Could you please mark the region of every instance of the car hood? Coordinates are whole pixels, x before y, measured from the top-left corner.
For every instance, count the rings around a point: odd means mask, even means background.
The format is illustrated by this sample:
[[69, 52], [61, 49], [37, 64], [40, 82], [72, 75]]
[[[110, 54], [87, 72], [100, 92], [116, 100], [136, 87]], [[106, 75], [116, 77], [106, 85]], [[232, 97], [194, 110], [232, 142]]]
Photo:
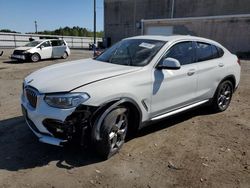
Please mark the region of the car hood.
[[22, 47], [18, 47], [14, 49], [17, 50], [25, 50], [23, 51], [28, 50], [29, 50], [33, 47], [28, 47], [24, 46]]
[[58, 64], [46, 67], [39, 70], [31, 74], [25, 78], [25, 84], [33, 87], [37, 89], [41, 93], [67, 92], [88, 84], [110, 78], [117, 77], [117, 76], [140, 70], [142, 67], [137, 67], [118, 65], [98, 61], [91, 59], [85, 59], [63, 63]]

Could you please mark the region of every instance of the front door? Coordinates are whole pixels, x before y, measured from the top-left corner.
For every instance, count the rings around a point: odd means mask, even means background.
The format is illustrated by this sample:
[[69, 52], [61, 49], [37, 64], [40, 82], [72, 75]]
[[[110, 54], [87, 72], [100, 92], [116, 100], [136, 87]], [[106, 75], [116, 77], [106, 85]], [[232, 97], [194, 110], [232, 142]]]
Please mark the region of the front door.
[[38, 48], [38, 52], [40, 55], [42, 60], [43, 59], [47, 59], [52, 57], [52, 47], [50, 43], [50, 41], [46, 41], [42, 43]]
[[197, 77], [196, 70], [197, 72], [197, 67], [195, 63], [194, 52], [194, 46], [193, 42], [181, 42], [176, 44], [169, 49], [164, 56], [161, 62], [166, 58], [170, 57], [178, 60], [181, 64], [181, 68], [177, 70], [157, 69], [156, 67], [153, 71], [153, 82], [151, 112], [151, 117], [154, 117], [188, 105], [194, 102], [196, 97], [197, 83]]

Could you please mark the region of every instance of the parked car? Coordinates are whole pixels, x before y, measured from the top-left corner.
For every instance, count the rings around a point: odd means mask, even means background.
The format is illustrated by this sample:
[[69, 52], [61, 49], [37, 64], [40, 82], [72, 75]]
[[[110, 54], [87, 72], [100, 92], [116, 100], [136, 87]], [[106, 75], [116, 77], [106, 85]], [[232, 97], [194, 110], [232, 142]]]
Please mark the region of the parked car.
[[217, 42], [208, 39], [189, 36], [139, 36], [122, 40], [94, 59], [79, 60], [69, 63], [64, 63], [50, 66], [37, 71], [26, 77], [23, 84], [23, 93], [21, 97], [21, 102], [24, 116], [28, 125], [41, 142], [59, 146], [77, 139], [82, 145], [89, 139], [94, 144], [97, 152], [104, 158], [108, 158], [119, 151], [125, 141], [126, 136], [131, 135], [144, 126], [148, 124], [201, 105], [206, 104], [218, 113], [228, 109], [233, 93], [239, 84], [241, 67], [238, 58]]
[[13, 59], [25, 61], [23, 60], [30, 60], [33, 62], [38, 62], [38, 61], [43, 59], [58, 58], [62, 58], [66, 59], [70, 54], [70, 50], [66, 42], [66, 41], [58, 39], [52, 39], [48, 40], [40, 40], [32, 41], [24, 46], [16, 48], [10, 58]]

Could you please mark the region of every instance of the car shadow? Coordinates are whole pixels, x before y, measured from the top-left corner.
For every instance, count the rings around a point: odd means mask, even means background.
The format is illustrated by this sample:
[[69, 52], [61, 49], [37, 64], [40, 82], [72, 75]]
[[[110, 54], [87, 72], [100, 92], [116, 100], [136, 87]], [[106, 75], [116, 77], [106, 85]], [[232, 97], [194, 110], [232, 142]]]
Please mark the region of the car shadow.
[[48, 165], [51, 162], [56, 162], [57, 167], [61, 168], [70, 169], [77, 167], [84, 166], [91, 164], [100, 162], [101, 160], [89, 149], [81, 149], [77, 146], [72, 145], [65, 147], [58, 147], [40, 143], [38, 140], [29, 129], [26, 124], [24, 118], [22, 116], [0, 121], [0, 169], [3, 169], [11, 171], [16, 171], [22, 169], [26, 169]]
[[24, 61], [20, 60], [10, 60], [4, 61], [1, 63], [10, 64], [19, 64], [30, 63], [31, 64], [44, 62], [51, 61], [56, 61], [57, 63], [58, 60], [62, 60], [62, 58], [53, 58], [49, 59], [44, 59], [37, 61], [39, 62], [34, 62], [27, 60]]
[[[32, 168], [45, 166], [52, 162], [55, 162], [58, 168], [71, 169], [98, 163], [103, 161], [89, 148], [93, 148], [90, 146], [84, 149], [79, 147], [80, 146], [71, 145], [67, 147], [58, 147], [40, 143], [38, 140], [29, 129], [25, 123], [25, 119], [22, 116], [0, 121], [0, 169], [4, 169], [10, 171], [15, 171], [23, 169], [28, 169]], [[153, 124], [139, 131], [137, 137], [142, 137], [148, 134], [162, 130], [187, 120], [195, 116], [204, 115], [211, 113], [206, 110], [197, 109], [197, 110], [190, 111], [182, 114], [177, 117], [172, 117], [162, 121]], [[132, 141], [131, 139], [126, 142]]]
[[24, 62], [13, 60], [6, 60], [8, 61], [4, 61], [1, 63], [10, 64], [19, 64]]
[[203, 106], [188, 110], [184, 112], [180, 113], [176, 115], [171, 116], [167, 118], [162, 119], [155, 122], [150, 122], [149, 121], [148, 126], [143, 127], [137, 134], [136, 137], [141, 137], [161, 130], [167, 128], [171, 127], [182, 122], [184, 122], [192, 118], [197, 116], [210, 115], [214, 113], [206, 104], [205, 106]]

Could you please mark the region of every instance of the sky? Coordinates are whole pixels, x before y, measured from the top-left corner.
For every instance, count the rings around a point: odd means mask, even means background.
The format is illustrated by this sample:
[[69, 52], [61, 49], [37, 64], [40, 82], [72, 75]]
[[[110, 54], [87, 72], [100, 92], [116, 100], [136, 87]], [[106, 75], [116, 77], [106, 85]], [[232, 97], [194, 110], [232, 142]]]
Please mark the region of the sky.
[[[53, 30], [58, 28], [67, 26], [71, 27], [75, 26], [84, 27], [93, 30], [93, 8], [94, 0], [0, 0], [0, 29], [8, 29], [23, 33], [28, 32], [35, 32], [35, 24], [34, 22], [36, 19], [38, 27], [38, 31], [49, 30]], [[97, 21], [97, 31], [103, 30], [103, 0], [96, 0]]]

